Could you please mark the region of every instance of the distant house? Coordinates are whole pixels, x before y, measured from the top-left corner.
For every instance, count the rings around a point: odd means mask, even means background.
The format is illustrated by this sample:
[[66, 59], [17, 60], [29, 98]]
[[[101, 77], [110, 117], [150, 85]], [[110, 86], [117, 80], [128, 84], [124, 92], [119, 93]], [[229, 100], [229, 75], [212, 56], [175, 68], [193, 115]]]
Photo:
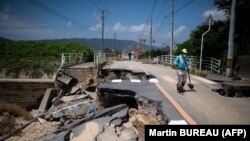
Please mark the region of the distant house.
[[105, 57], [110, 60], [113, 59], [117, 58], [119, 53], [116, 51], [112, 50], [108, 48], [104, 48], [106, 49], [103, 49], [103, 53], [105, 53]]
[[104, 48], [106, 49], [103, 49], [103, 53], [112, 53], [112, 50], [108, 48]]

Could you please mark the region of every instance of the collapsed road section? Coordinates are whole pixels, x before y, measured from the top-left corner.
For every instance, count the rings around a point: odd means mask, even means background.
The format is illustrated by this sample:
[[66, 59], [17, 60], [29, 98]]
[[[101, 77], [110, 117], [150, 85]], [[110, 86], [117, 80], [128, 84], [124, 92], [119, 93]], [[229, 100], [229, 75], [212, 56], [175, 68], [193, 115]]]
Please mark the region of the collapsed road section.
[[24, 141], [28, 140], [59, 141], [63, 140], [70, 141], [84, 140], [89, 141], [94, 140], [100, 141], [108, 139], [111, 140], [144, 140], [144, 125], [168, 124], [169, 120], [167, 114], [168, 105], [164, 101], [163, 96], [153, 83], [155, 79], [153, 75], [147, 75], [142, 72], [134, 72], [130, 70], [116, 69], [106, 69], [101, 72], [99, 78], [91, 76], [85, 80], [80, 81], [71, 75], [64, 72], [59, 72], [56, 78], [55, 94], [49, 96], [48, 101], [41, 107], [47, 107], [43, 110], [39, 109], [34, 119], [24, 126], [21, 125], [16, 135], [9, 138], [9, 136], [5, 136], [0, 139], [7, 139], [8, 141], [17, 140]]

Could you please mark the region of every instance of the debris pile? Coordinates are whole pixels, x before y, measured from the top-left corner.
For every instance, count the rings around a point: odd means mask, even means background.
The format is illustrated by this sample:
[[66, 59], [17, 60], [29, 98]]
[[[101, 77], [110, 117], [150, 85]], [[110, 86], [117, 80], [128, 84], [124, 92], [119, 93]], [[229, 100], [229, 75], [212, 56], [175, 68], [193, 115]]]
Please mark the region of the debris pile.
[[[49, 108], [35, 116], [33, 122], [27, 127], [21, 131], [21, 133], [8, 139], [8, 141], [16, 140], [25, 141], [29, 140], [52, 141], [56, 140], [61, 141], [61, 140], [70, 141], [95, 141], [114, 140], [119, 141], [128, 140], [133, 141], [140, 140], [140, 141], [144, 140], [144, 125], [149, 124], [167, 124], [168, 120], [166, 116], [162, 111], [162, 106], [160, 102], [147, 96], [143, 96], [143, 92], [139, 91], [141, 89], [133, 84], [129, 84], [129, 80], [135, 78], [132, 73], [121, 71], [115, 72], [111, 72], [103, 79], [98, 80], [91, 76], [85, 81], [80, 81], [68, 74], [60, 71], [56, 78], [56, 87], [57, 93], [50, 103], [52, 104], [44, 107], [49, 107]], [[110, 85], [108, 81], [119, 78], [123, 80], [127, 83]], [[137, 83], [137, 85], [145, 85], [145, 89], [153, 89], [149, 86], [149, 82], [141, 84]], [[136, 76], [136, 78], [144, 77], [146, 76]], [[105, 82], [100, 85], [99, 82]]]

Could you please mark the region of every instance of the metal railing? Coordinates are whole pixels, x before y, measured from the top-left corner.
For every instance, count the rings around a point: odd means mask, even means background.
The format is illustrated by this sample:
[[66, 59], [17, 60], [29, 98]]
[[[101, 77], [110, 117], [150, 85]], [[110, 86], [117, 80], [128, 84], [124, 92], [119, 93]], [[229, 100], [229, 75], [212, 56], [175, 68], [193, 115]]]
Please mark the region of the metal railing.
[[[214, 71], [218, 73], [220, 73], [221, 61], [215, 58], [211, 57], [206, 57], [206, 58], [202, 60], [202, 68], [207, 70]], [[154, 61], [158, 63], [162, 63], [171, 65], [177, 56], [172, 56], [172, 57], [169, 55], [160, 55], [162, 56], [158, 56], [154, 58]], [[199, 67], [200, 59], [196, 56], [187, 56], [187, 58], [189, 62], [190, 69], [193, 68], [197, 68]]]
[[119, 55], [115, 52], [107, 52], [109, 53], [105, 52], [107, 53], [96, 52], [95, 54], [94, 52], [94, 66], [97, 67], [98, 67], [98, 65], [103, 63], [107, 61], [120, 60], [121, 60], [121, 55]]
[[207, 57], [204, 59], [203, 60], [202, 66], [207, 69], [211, 71], [216, 71], [214, 72], [220, 73], [220, 71], [221, 61], [215, 58], [211, 57]]
[[62, 53], [61, 56], [61, 63], [57, 71], [57, 73], [60, 71], [63, 66], [68, 65], [72, 65], [81, 63], [85, 61], [83, 55], [83, 53]]
[[97, 68], [99, 64], [101, 64], [105, 62], [106, 60], [106, 54], [104, 53], [98, 52], [100, 53], [94, 53], [94, 66]]

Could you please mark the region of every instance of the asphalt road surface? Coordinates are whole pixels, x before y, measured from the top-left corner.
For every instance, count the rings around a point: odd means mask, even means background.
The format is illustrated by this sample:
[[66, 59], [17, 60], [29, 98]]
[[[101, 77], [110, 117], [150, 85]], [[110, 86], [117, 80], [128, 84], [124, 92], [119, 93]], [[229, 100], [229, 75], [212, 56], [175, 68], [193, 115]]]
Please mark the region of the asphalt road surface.
[[[105, 67], [109, 68], [130, 69], [136, 71], [143, 71], [147, 73], [155, 76], [160, 82], [155, 82], [156, 87], [160, 90], [164, 98], [166, 98], [166, 102], [169, 102], [189, 124], [250, 124], [250, 98], [246, 97], [227, 97], [223, 96], [218, 93], [210, 90], [214, 87], [219, 87], [218, 83], [196, 76], [191, 75], [191, 79], [194, 86], [194, 90], [190, 90], [186, 84], [185, 88], [186, 92], [181, 94], [177, 93], [176, 88], [176, 70], [169, 67], [158, 64], [142, 64], [141, 62], [125, 61], [114, 61], [108, 66]], [[169, 110], [168, 116], [173, 118], [172, 114], [171, 110]]]

